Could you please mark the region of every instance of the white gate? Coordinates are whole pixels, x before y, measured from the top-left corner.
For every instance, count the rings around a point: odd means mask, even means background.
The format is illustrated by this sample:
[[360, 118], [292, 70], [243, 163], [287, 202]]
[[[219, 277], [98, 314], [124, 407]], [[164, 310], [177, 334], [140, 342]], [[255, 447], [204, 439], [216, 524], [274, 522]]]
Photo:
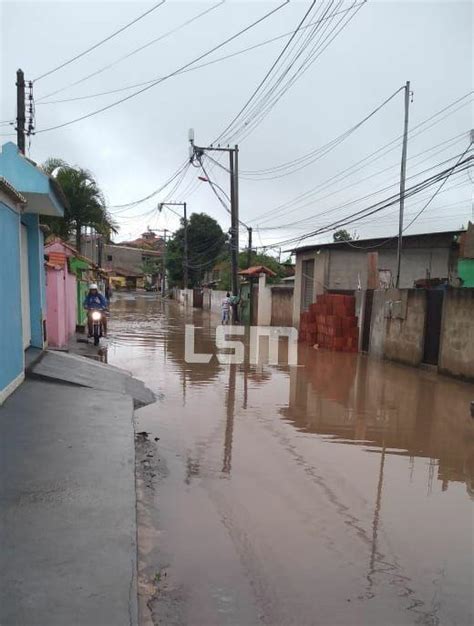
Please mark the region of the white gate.
[[21, 228], [21, 302], [22, 325], [23, 337], [23, 348], [26, 349], [31, 344], [31, 331], [30, 308], [29, 281], [28, 258], [28, 232], [26, 227], [22, 223]]

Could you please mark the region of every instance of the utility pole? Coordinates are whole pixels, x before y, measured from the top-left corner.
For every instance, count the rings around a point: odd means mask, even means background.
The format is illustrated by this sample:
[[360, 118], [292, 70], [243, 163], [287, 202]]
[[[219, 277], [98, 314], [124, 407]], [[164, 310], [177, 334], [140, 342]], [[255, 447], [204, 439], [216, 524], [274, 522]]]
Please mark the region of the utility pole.
[[183, 269], [183, 280], [184, 288], [187, 289], [189, 284], [188, 273], [188, 268], [189, 264], [188, 259], [188, 231], [187, 208], [187, 202], [163, 202], [158, 204], [158, 210], [161, 211], [164, 206], [183, 206], [183, 210], [184, 242]]
[[22, 70], [18, 69], [16, 74], [17, 78], [16, 82], [17, 92], [17, 120], [16, 118], [17, 144], [19, 149], [22, 154], [25, 154], [25, 87], [24, 74]]
[[[192, 163], [196, 156], [199, 162], [203, 154], [207, 151], [212, 151], [229, 152], [229, 158], [230, 188], [231, 222], [231, 277], [232, 293], [235, 298], [239, 295], [238, 270], [239, 240], [239, 171], [238, 156], [239, 150], [238, 145], [225, 147], [218, 146], [200, 147], [196, 146], [194, 142], [194, 132], [192, 128], [189, 132], [190, 150], [190, 160]], [[237, 304], [233, 304], [234, 321], [238, 321], [238, 313]], [[212, 181], [208, 181], [213, 186], [217, 186]]]
[[[252, 327], [253, 307], [253, 278], [250, 276], [248, 276], [249, 286], [249, 316], [248, 325]], [[247, 268], [251, 267], [252, 249], [252, 235], [253, 231], [252, 227], [247, 227], [248, 233], [248, 239], [247, 262]]]
[[237, 196], [236, 191], [236, 179], [235, 175], [236, 163], [236, 154], [230, 149], [229, 154], [230, 186], [231, 214], [231, 283], [233, 296], [238, 296], [238, 222], [236, 218], [236, 200]]
[[252, 235], [253, 231], [252, 227], [247, 227], [248, 233], [248, 239], [247, 260], [247, 268], [251, 266], [252, 245]]
[[167, 229], [164, 229], [164, 243], [163, 262], [163, 266], [162, 287], [162, 291], [161, 295], [163, 299], [164, 298], [166, 294], [166, 273], [167, 241]]
[[404, 100], [405, 106], [404, 127], [402, 153], [400, 183], [400, 200], [399, 223], [399, 228], [397, 252], [397, 263], [396, 288], [399, 288], [401, 267], [402, 245], [403, 232], [404, 214], [404, 199], [405, 193], [406, 171], [407, 150], [408, 132], [409, 110], [410, 86], [410, 81], [407, 81], [405, 87], [405, 95]]
[[188, 289], [189, 284], [188, 277], [188, 233], [187, 210], [187, 206], [185, 201], [183, 204], [184, 226], [184, 266], [183, 270], [184, 286], [185, 289]]

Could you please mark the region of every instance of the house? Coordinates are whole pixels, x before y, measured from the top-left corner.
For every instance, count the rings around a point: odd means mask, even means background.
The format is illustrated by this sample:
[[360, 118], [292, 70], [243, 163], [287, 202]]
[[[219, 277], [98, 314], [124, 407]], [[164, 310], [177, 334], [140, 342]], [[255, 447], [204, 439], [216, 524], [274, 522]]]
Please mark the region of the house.
[[[349, 294], [361, 289], [392, 287], [395, 283], [397, 263], [397, 237], [386, 237], [360, 240], [335, 242], [303, 246], [292, 251], [296, 256], [295, 283], [293, 309], [293, 325], [298, 326], [301, 313], [316, 301], [317, 295], [329, 291]], [[402, 242], [403, 248], [399, 288], [412, 288], [419, 279], [439, 279], [443, 282], [456, 284], [458, 277], [459, 240], [463, 230], [450, 231], [410, 235], [404, 235]]]
[[113, 277], [118, 277], [124, 279], [126, 286], [131, 289], [144, 286], [144, 278], [146, 274], [154, 274], [157, 272], [150, 272], [146, 271], [146, 264], [150, 265], [152, 269], [162, 257], [162, 252], [154, 250], [138, 248], [119, 244], [105, 244], [104, 247], [103, 267], [110, 272], [112, 282], [117, 284]]
[[46, 344], [46, 305], [43, 234], [39, 222], [39, 215], [62, 217], [67, 202], [57, 183], [38, 168], [34, 162], [22, 155], [16, 145], [10, 142], [3, 145], [0, 155], [0, 283], [3, 295], [0, 311], [0, 405], [23, 380], [25, 367], [25, 350], [32, 348], [43, 350]]
[[47, 309], [46, 324], [48, 340], [48, 346], [58, 348], [66, 347], [70, 338], [74, 335], [77, 326], [84, 326], [86, 322], [86, 313], [83, 308], [82, 304], [90, 282], [100, 282], [99, 277], [100, 271], [94, 263], [77, 252], [72, 246], [58, 238], [54, 238], [45, 245], [46, 269], [46, 291]]
[[474, 287], [474, 225], [470, 221], [466, 232], [461, 235], [458, 265], [458, 273], [460, 281], [460, 286], [465, 288]]

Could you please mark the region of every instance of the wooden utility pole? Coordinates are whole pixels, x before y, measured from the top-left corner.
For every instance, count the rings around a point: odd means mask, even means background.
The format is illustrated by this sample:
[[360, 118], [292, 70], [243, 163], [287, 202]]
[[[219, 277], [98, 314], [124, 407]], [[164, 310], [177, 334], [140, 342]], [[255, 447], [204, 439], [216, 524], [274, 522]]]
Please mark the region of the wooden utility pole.
[[407, 81], [405, 87], [405, 96], [404, 100], [405, 104], [404, 130], [403, 137], [400, 183], [400, 200], [399, 223], [399, 228], [397, 252], [397, 262], [396, 287], [399, 288], [401, 267], [402, 245], [404, 217], [404, 201], [405, 193], [406, 171], [407, 150], [408, 132], [409, 110], [410, 86], [410, 81]]
[[18, 69], [16, 74], [17, 78], [16, 84], [17, 90], [17, 116], [16, 120], [17, 142], [18, 147], [21, 153], [25, 155], [25, 87], [24, 74], [22, 70]]

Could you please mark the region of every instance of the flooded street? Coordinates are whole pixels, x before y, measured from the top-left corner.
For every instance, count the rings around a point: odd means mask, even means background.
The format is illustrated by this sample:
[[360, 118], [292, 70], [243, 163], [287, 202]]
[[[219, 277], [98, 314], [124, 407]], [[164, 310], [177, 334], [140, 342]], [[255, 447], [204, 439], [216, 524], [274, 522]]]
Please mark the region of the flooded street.
[[469, 402], [474, 399], [474, 386], [422, 371], [353, 354], [323, 352], [301, 346], [298, 367], [219, 364], [215, 356], [208, 365], [184, 363], [184, 323], [196, 324], [196, 352], [214, 352], [215, 319], [206, 311], [187, 311], [173, 302], [163, 304], [156, 295], [118, 295], [113, 304], [110, 331], [109, 364], [126, 368], [143, 381], [158, 395], [157, 403], [137, 411], [137, 430], [150, 432], [144, 457], [137, 460], [149, 469], [146, 479], [140, 479], [139, 530], [142, 590], [151, 596], [141, 605], [141, 624], [216, 626], [265, 624], [279, 626], [395, 624], [464, 625], [473, 623], [473, 550], [474, 422], [469, 415]]

